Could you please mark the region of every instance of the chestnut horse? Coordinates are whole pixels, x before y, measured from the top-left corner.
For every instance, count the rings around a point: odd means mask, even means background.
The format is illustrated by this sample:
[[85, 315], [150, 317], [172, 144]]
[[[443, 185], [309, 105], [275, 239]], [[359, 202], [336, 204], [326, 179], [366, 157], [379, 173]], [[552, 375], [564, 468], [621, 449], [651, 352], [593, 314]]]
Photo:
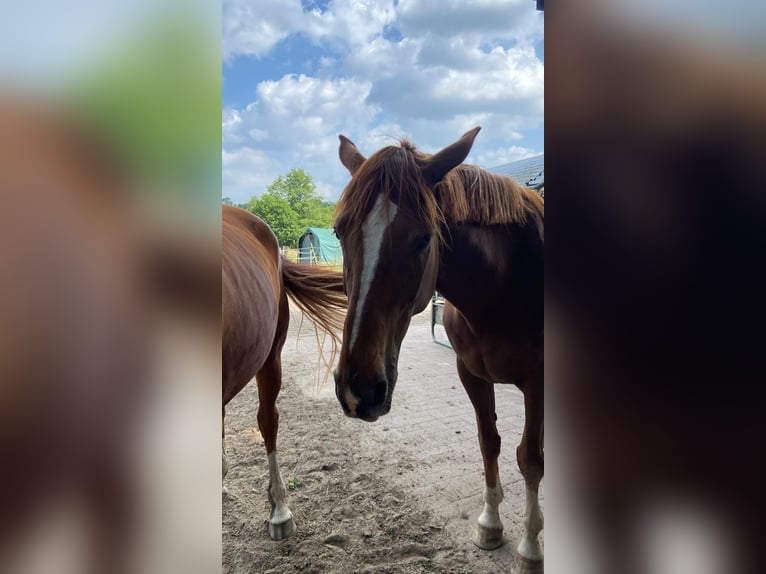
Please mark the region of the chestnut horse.
[[[287, 538], [295, 532], [295, 523], [286, 502], [285, 487], [279, 471], [276, 448], [279, 416], [276, 401], [281, 385], [281, 351], [286, 338], [289, 321], [288, 295], [314, 324], [331, 334], [334, 351], [338, 342], [337, 334], [342, 328], [346, 302], [340, 273], [314, 266], [294, 263], [281, 256], [277, 239], [267, 224], [251, 213], [235, 207], [223, 206], [222, 219], [222, 397], [224, 418], [226, 405], [255, 377], [257, 382], [259, 401], [257, 416], [259, 430], [264, 439], [269, 466], [268, 493], [272, 508], [268, 528], [270, 536], [275, 540]], [[223, 477], [229, 470], [223, 445]]]
[[497, 508], [503, 497], [497, 466], [501, 440], [496, 427], [494, 383], [515, 384], [525, 395], [525, 428], [516, 456], [526, 484], [525, 532], [518, 548], [519, 556], [541, 566], [542, 551], [537, 537], [543, 526], [537, 491], [543, 475], [543, 366], [544, 202], [537, 194], [506, 178], [463, 163], [479, 130], [478, 126], [433, 156], [419, 152], [408, 142], [382, 148], [367, 160], [345, 136], [340, 136], [340, 160], [353, 176], [339, 200], [335, 227], [344, 251], [344, 282], [350, 299], [339, 365], [335, 373], [337, 396], [347, 416], [373, 421], [389, 412], [396, 380], [399, 349], [412, 316], [425, 308], [436, 290], [446, 298], [442, 323], [457, 355], [457, 371], [474, 407], [485, 473], [485, 502], [473, 540], [482, 549], [493, 549], [503, 544], [503, 528]]

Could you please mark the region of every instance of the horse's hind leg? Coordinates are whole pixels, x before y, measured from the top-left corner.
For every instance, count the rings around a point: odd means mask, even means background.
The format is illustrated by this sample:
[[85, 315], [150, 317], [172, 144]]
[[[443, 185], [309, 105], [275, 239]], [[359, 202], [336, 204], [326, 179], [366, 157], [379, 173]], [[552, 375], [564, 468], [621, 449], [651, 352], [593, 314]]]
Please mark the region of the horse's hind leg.
[[543, 476], [544, 465], [542, 449], [543, 417], [543, 398], [542, 385], [537, 386], [531, 384], [524, 390], [525, 406], [525, 425], [521, 443], [517, 449], [517, 460], [526, 484], [526, 510], [524, 522], [525, 530], [523, 537], [517, 548], [519, 555], [527, 560], [538, 561], [543, 558], [538, 536], [543, 527], [543, 517], [540, 509], [538, 494], [539, 484]]
[[268, 525], [269, 534], [273, 540], [282, 540], [292, 535], [296, 529], [294, 520], [286, 501], [286, 489], [279, 470], [276, 445], [279, 416], [276, 401], [281, 385], [281, 359], [277, 350], [256, 375], [259, 397], [259, 405], [257, 417], [260, 432], [264, 439], [268, 460], [270, 477], [268, 491], [271, 508], [271, 513]]
[[495, 549], [503, 544], [503, 527], [499, 514], [498, 507], [503, 498], [503, 490], [499, 479], [498, 460], [501, 444], [501, 439], [496, 427], [495, 401], [494, 388], [492, 384], [471, 374], [459, 358], [457, 362], [459, 376], [473, 405], [477, 422], [478, 434], [485, 472], [485, 482], [484, 509], [478, 519], [476, 531], [472, 540], [479, 547], [486, 550]]

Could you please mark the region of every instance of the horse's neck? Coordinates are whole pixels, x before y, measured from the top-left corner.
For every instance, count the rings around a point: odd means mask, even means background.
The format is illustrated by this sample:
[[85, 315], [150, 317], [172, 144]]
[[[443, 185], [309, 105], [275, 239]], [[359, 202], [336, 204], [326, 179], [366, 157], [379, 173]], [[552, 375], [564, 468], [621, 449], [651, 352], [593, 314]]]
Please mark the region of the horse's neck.
[[498, 245], [498, 232], [477, 226], [459, 225], [450, 229], [449, 244], [442, 252], [437, 283], [437, 290], [465, 315], [470, 317], [479, 315], [492, 305], [492, 301], [496, 296], [496, 286], [501, 281], [502, 265], [498, 264], [504, 254], [502, 245]]
[[542, 246], [535, 237], [537, 232], [533, 230], [521, 230], [504, 225], [481, 226], [475, 225], [455, 225], [450, 228], [448, 245], [442, 251], [436, 289], [443, 295], [471, 322], [496, 321], [498, 314], [511, 316], [526, 312], [523, 307], [542, 308], [543, 267], [542, 262]]

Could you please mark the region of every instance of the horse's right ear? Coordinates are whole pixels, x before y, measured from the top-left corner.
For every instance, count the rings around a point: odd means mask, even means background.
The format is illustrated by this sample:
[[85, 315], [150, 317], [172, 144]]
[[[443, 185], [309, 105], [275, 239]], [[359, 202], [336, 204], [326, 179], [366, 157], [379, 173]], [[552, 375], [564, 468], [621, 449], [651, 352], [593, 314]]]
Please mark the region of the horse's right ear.
[[339, 135], [340, 142], [339, 153], [340, 160], [352, 176], [366, 159], [359, 151], [354, 144], [354, 143], [343, 135]]
[[443, 179], [449, 171], [456, 167], [464, 161], [469, 154], [475, 138], [481, 128], [478, 126], [462, 135], [460, 139], [433, 155], [427, 160], [422, 168], [422, 173], [425, 179], [429, 184], [434, 185]]

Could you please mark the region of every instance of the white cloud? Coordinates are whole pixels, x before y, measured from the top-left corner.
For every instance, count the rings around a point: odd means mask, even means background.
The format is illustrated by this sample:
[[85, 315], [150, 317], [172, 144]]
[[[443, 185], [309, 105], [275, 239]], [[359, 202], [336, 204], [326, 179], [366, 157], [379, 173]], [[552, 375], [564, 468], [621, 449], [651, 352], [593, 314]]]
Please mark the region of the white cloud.
[[301, 6], [300, 0], [259, 0], [255, 2], [244, 0], [225, 0], [222, 5], [222, 57], [227, 61], [237, 55], [247, 55], [261, 57], [268, 53], [277, 42], [300, 30], [305, 15]]
[[484, 109], [488, 106], [497, 110], [497, 105], [506, 106], [517, 104], [522, 105], [532, 113], [542, 113], [541, 105], [544, 92], [543, 64], [536, 59], [533, 49], [515, 49], [505, 50], [499, 47], [486, 56], [484, 66], [479, 69], [468, 71], [451, 70], [440, 78], [434, 86], [433, 95], [435, 99], [460, 100], [470, 104], [472, 109]]
[[354, 126], [365, 127], [374, 120], [379, 111], [378, 107], [368, 104], [367, 99], [371, 86], [370, 82], [342, 78], [338, 79], [322, 79], [302, 75], [286, 75], [278, 80], [261, 82], [256, 89], [257, 99], [240, 112], [241, 122], [239, 126], [248, 133], [251, 140], [263, 141], [264, 149], [283, 151], [300, 148], [303, 152], [326, 151], [319, 141], [324, 137], [337, 135], [337, 130], [344, 126]]
[[316, 8], [304, 10], [299, 0], [259, 0], [255, 2], [244, 0], [226, 0], [223, 4], [222, 37], [223, 57], [227, 62], [237, 55], [264, 56], [279, 42], [292, 34], [303, 34], [315, 42], [327, 42], [331, 44], [348, 44], [352, 46], [362, 45], [370, 39], [382, 34], [384, 27], [395, 20], [396, 12], [392, 0], [332, 0], [324, 12]]
[[[353, 134], [354, 137], [344, 133], [353, 140], [359, 149], [364, 155], [368, 156], [379, 148], [390, 145], [396, 145], [401, 138], [408, 138], [412, 135], [407, 133], [398, 123], [383, 123], [370, 129], [358, 134]], [[353, 138], [359, 136], [357, 140]]]
[[[337, 197], [345, 184], [344, 172], [337, 158], [338, 134], [342, 131], [365, 132], [380, 110], [366, 101], [371, 86], [369, 82], [350, 79], [323, 79], [300, 75], [287, 75], [278, 80], [261, 82], [256, 89], [256, 100], [238, 112], [237, 131], [228, 136], [240, 138], [246, 148], [224, 152], [224, 193], [239, 201], [236, 196], [246, 183], [252, 189], [245, 199], [253, 195], [262, 193], [275, 177], [295, 167], [301, 167], [313, 175], [319, 190], [329, 197]], [[248, 180], [246, 175], [247, 169], [259, 169], [263, 174]], [[228, 193], [226, 189], [235, 187], [239, 190]]]
[[383, 34], [388, 25], [397, 28], [408, 38], [426, 38], [436, 46], [446, 46], [438, 39], [461, 39], [466, 48], [499, 41], [528, 44], [531, 40], [543, 38], [543, 15], [536, 11], [529, 0], [477, 0], [470, 2], [459, 0], [400, 0], [395, 7], [393, 0], [331, 0], [324, 11], [314, 7], [304, 9], [300, 0], [224, 0], [222, 8], [222, 30], [223, 56], [226, 61], [237, 55], [265, 56], [275, 44], [293, 34], [303, 34], [315, 42], [349, 46], [353, 48], [363, 47]]
[[[335, 198], [349, 178], [337, 157], [339, 132], [351, 138], [366, 156], [404, 136], [428, 153], [439, 150], [476, 125], [483, 126], [468, 161], [489, 167], [541, 153], [523, 145], [524, 133], [543, 124], [544, 67], [534, 51], [534, 41], [542, 39], [542, 14], [536, 11], [532, 0], [478, 0], [470, 3], [457, 0], [401, 0], [395, 7], [393, 0], [332, 0], [322, 12], [316, 8], [303, 10], [297, 0], [284, 3], [270, 0], [260, 3], [257, 13], [240, 9], [245, 19], [261, 18], [251, 29], [243, 19], [226, 54], [263, 55], [266, 45], [300, 33], [318, 46], [311, 57], [315, 76], [296, 73], [258, 83], [255, 100], [238, 112], [241, 120], [231, 131], [243, 144], [268, 154], [281, 174], [293, 167], [302, 167], [314, 176], [319, 189]], [[266, 29], [258, 44], [242, 39]], [[240, 0], [227, 0], [227, 4], [241, 5]], [[224, 22], [224, 47], [228, 28]]]
[[429, 35], [445, 37], [454, 37], [459, 36], [490, 39], [511, 37], [526, 40], [532, 37], [542, 37], [542, 14], [535, 12], [533, 4], [530, 8], [530, 0], [475, 0], [468, 2], [461, 0], [400, 0], [397, 9], [398, 21], [404, 33], [408, 35]]
[[244, 203], [254, 195], [259, 195], [264, 192], [269, 184], [281, 173], [279, 165], [265, 152], [251, 147], [241, 147], [232, 151], [222, 150], [222, 179], [223, 195], [231, 197], [237, 203]]
[[531, 48], [513, 48], [506, 50], [498, 47], [488, 54], [484, 54], [471, 69], [463, 70], [450, 69], [444, 66], [420, 67], [416, 65], [400, 67], [398, 74], [384, 77], [374, 82], [369, 99], [401, 118], [442, 118], [456, 115], [481, 112], [508, 113], [543, 116], [544, 69]]
[[368, 79], [372, 84], [369, 101], [381, 107], [389, 117], [406, 126], [423, 119], [441, 120], [479, 113], [489, 114], [484, 121], [515, 125], [513, 129], [502, 129], [506, 134], [518, 137], [520, 127], [540, 124], [542, 120], [544, 88], [544, 65], [537, 57], [531, 39], [542, 38], [542, 16], [525, 0], [486, 0], [468, 3], [455, 0], [433, 0], [419, 1], [402, 0], [397, 7], [398, 25], [407, 35], [398, 42], [379, 37], [350, 53], [346, 61], [346, 71], [355, 77]]
[[351, 52], [346, 59], [346, 71], [354, 76], [368, 78], [372, 80], [378, 80], [390, 78], [405, 74], [409, 76], [411, 71], [415, 69], [417, 57], [421, 49], [422, 41], [410, 38], [405, 38], [398, 42], [393, 42], [379, 37]]
[[253, 141], [265, 141], [269, 137], [269, 133], [265, 130], [262, 130], [257, 128], [253, 128], [247, 132], [249, 136]]
[[335, 187], [331, 185], [321, 182], [316, 182], [316, 191], [322, 198], [327, 199], [331, 199], [335, 196], [337, 196], [337, 191]]
[[237, 133], [242, 122], [241, 116], [238, 110], [234, 109], [222, 109], [222, 136], [224, 145], [228, 143], [236, 143], [242, 141], [242, 137]]
[[324, 12], [314, 11], [310, 13], [309, 20], [306, 31], [312, 38], [319, 40], [324, 38], [331, 39], [339, 39], [353, 46], [361, 45], [381, 34], [385, 26], [395, 21], [396, 17], [396, 11], [392, 0], [332, 0]]

